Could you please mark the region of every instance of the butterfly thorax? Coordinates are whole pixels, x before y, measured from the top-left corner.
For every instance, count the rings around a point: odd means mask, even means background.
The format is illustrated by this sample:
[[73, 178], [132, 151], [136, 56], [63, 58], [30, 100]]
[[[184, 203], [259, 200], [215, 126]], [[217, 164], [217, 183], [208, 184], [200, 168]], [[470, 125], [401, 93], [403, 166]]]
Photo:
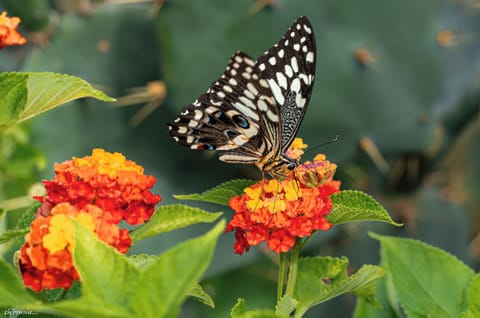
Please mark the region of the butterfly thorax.
[[264, 173], [266, 173], [272, 176], [284, 176], [286, 169], [290, 171], [295, 169], [298, 165], [298, 161], [295, 159], [289, 157], [285, 154], [281, 154], [278, 158], [268, 158], [270, 159], [265, 158], [257, 163], [255, 164], [258, 169]]

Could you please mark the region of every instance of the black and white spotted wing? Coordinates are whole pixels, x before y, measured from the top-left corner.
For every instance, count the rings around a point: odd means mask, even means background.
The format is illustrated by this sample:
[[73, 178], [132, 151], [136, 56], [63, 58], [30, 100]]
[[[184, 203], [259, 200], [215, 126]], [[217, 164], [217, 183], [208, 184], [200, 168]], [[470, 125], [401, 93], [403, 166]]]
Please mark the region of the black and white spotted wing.
[[212, 150], [223, 151], [219, 159], [227, 162], [255, 164], [262, 171], [275, 173], [276, 169], [284, 165], [294, 169], [297, 164], [284, 153], [292, 141], [304, 116], [311, 94], [315, 69], [315, 42], [311, 25], [306, 17], [299, 17], [284, 35], [280, 41], [258, 58], [256, 62], [242, 52], [236, 52], [231, 58], [222, 76], [210, 86], [206, 93], [201, 95], [191, 104], [184, 107], [176, 120], [169, 124], [170, 134], [174, 140], [193, 149]]

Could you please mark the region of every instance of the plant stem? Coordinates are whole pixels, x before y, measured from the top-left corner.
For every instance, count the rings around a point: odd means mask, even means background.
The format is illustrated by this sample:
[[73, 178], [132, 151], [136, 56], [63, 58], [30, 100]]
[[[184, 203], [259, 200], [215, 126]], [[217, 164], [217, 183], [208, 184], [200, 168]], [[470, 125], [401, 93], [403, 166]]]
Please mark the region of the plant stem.
[[291, 254], [289, 267], [288, 272], [288, 278], [287, 282], [286, 293], [285, 294], [293, 298], [293, 294], [296, 282], [297, 271], [298, 267], [298, 262], [300, 251], [300, 249], [303, 245], [302, 241], [297, 241], [297, 242], [292, 250]]
[[277, 303], [282, 298], [283, 294], [283, 289], [285, 278], [286, 265], [286, 261], [287, 257], [286, 258], [286, 253], [280, 253], [280, 260], [278, 277], [277, 288]]

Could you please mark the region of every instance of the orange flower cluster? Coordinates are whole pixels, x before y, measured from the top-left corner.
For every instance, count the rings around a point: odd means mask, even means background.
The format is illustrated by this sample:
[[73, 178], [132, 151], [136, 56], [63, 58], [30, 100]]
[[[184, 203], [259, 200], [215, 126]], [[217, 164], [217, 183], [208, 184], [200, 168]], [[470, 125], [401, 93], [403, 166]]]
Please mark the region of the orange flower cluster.
[[[297, 237], [306, 237], [318, 230], [327, 230], [332, 226], [325, 218], [333, 207], [329, 196], [339, 191], [340, 182], [332, 179], [336, 169], [336, 165], [326, 160], [324, 155], [317, 155], [312, 162], [307, 161], [289, 174], [282, 180], [273, 179], [269, 180], [263, 180], [245, 189], [243, 194], [230, 199], [229, 204], [234, 211], [233, 219], [228, 223], [226, 231], [235, 231], [234, 253], [239, 254], [248, 251], [250, 247], [265, 241], [270, 249], [278, 253], [289, 251], [295, 244]], [[305, 148], [301, 140], [293, 144], [295, 151]]]
[[14, 17], [8, 18], [5, 10], [0, 16], [0, 49], [6, 46], [21, 45], [26, 44], [26, 39], [21, 36], [16, 30], [17, 26], [21, 21], [19, 17]]
[[27, 235], [20, 253], [19, 265], [25, 285], [36, 291], [44, 289], [69, 288], [73, 282], [79, 278], [72, 262], [72, 253], [74, 245], [74, 220], [84, 225], [97, 237], [122, 253], [126, 253], [132, 243], [127, 229], [120, 229], [118, 224], [124, 220], [133, 225], [148, 221], [161, 197], [150, 192], [156, 180], [153, 176], [143, 175], [143, 168], [128, 160], [120, 153], [109, 153], [101, 149], [94, 149], [92, 155], [82, 158], [77, 158], [55, 165], [55, 177], [50, 181], [43, 181], [48, 194], [35, 198], [42, 203], [37, 212], [35, 219], [30, 226], [31, 230]]

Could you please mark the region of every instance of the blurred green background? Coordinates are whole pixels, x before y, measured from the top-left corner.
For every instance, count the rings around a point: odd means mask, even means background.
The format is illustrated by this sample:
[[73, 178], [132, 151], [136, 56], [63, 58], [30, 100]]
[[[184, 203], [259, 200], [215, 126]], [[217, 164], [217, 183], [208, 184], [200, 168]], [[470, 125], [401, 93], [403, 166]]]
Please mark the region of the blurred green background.
[[[0, 71], [52, 71], [79, 76], [130, 107], [102, 103], [89, 99], [81, 100], [47, 113], [19, 127], [0, 141], [0, 200], [24, 196], [36, 180], [52, 177], [53, 163], [89, 154], [95, 146], [123, 153], [157, 178], [156, 192], [162, 195], [164, 204], [175, 202], [171, 195], [203, 191], [221, 182], [240, 177], [260, 178], [255, 168], [222, 163], [211, 153], [192, 151], [170, 140], [165, 123], [174, 119], [182, 106], [191, 102], [219, 77], [232, 53], [240, 49], [255, 58], [274, 44], [298, 16], [307, 15], [313, 25], [317, 43], [317, 76], [310, 105], [298, 135], [310, 146], [321, 144], [340, 134], [340, 141], [317, 150], [339, 165], [337, 175], [345, 189], [360, 189], [372, 195], [388, 209], [394, 219], [406, 223], [403, 228], [365, 222], [347, 226], [339, 226], [326, 233], [317, 233], [305, 252], [311, 255], [348, 256], [353, 272], [362, 264], [379, 262], [378, 243], [367, 236], [367, 231], [417, 238], [451, 252], [478, 271], [480, 267], [480, 135], [479, 122], [480, 48], [480, 0], [457, 0], [370, 0], [356, 1], [334, 0], [231, 0], [173, 1], [0, 0], [0, 9], [23, 18], [21, 32], [27, 36], [27, 46], [0, 50]], [[233, 234], [226, 234], [220, 240], [214, 259], [203, 284], [216, 302], [215, 311], [191, 300], [185, 304], [182, 317], [227, 317], [238, 296], [245, 297], [250, 308], [272, 307], [275, 300], [275, 268], [263, 248], [255, 248], [243, 256], [233, 255]], [[139, 243], [130, 252], [158, 254], [177, 242], [204, 232], [210, 225], [192, 227]], [[319, 306], [305, 317], [350, 317], [355, 304], [355, 296], [349, 295]], [[223, 210], [219, 206], [200, 205], [212, 211]], [[15, 216], [8, 215], [6, 226], [12, 226]], [[144, 120], [138, 122], [138, 110], [146, 114]], [[15, 247], [1, 251], [8, 258]], [[303, 157], [311, 160], [316, 150]], [[227, 219], [232, 211], [223, 209]]]

